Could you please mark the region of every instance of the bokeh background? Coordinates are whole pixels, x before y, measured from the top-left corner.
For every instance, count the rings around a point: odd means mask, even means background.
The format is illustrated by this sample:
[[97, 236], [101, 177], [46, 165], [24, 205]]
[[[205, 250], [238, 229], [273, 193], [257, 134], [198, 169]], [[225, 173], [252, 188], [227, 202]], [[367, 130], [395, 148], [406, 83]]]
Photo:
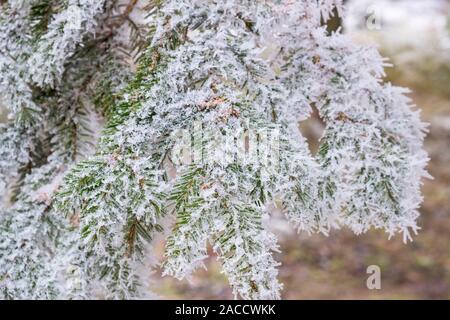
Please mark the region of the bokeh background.
[[[328, 237], [297, 234], [281, 219], [275, 218], [271, 225], [279, 236], [281, 252], [276, 258], [282, 263], [280, 270], [280, 279], [284, 284], [283, 299], [450, 299], [450, 0], [347, 0], [347, 13], [342, 22], [343, 31], [360, 43], [378, 46], [383, 55], [389, 58], [394, 67], [388, 69], [386, 80], [398, 85], [408, 87], [412, 90], [410, 96], [423, 111], [423, 119], [430, 124], [426, 147], [431, 159], [428, 169], [434, 180], [423, 181], [424, 202], [421, 210], [422, 214], [419, 223], [422, 229], [413, 242], [405, 245], [400, 237], [388, 240], [386, 234], [380, 231], [373, 231], [361, 236], [356, 236], [346, 230], [335, 231]], [[233, 297], [225, 278], [220, 272], [220, 264], [211, 253], [211, 258], [206, 261], [207, 269], [199, 271], [188, 281], [179, 281], [169, 278], [161, 278], [156, 270], [151, 289], [164, 298], [179, 299], [229, 299]], [[302, 125], [302, 131], [308, 137], [311, 149], [315, 149], [322, 130], [320, 122], [313, 120]], [[381, 269], [381, 290], [368, 290], [366, 284], [367, 277], [366, 270], [369, 265], [378, 265]], [[0, 122], [5, 120], [6, 114], [0, 105]], [[163, 242], [157, 245], [157, 250], [162, 254]]]

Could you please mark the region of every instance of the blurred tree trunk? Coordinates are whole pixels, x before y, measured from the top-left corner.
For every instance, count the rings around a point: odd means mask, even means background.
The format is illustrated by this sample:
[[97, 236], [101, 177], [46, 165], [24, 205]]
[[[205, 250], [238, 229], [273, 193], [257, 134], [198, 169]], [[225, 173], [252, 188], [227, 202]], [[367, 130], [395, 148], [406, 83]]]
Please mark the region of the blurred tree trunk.
[[[339, 30], [340, 30], [341, 33], [343, 30], [343, 24], [342, 17], [340, 17], [337, 10], [335, 9], [333, 13], [333, 15], [330, 20], [327, 21], [327, 31], [330, 33], [335, 32]], [[343, 0], [344, 5], [347, 1], [348, 0]]]
[[334, 10], [334, 14], [331, 18], [331, 19], [327, 21], [327, 31], [330, 33], [338, 31], [339, 27], [340, 29], [341, 27], [340, 32], [342, 32], [342, 26], [343, 28], [342, 22], [342, 18], [338, 15], [337, 10]]

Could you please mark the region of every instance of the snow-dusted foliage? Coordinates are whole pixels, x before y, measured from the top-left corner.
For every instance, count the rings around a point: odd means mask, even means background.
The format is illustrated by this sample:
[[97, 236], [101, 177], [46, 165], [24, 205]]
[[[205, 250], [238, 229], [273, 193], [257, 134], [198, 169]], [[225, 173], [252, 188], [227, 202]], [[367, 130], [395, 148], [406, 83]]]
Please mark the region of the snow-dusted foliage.
[[32, 88], [27, 84], [26, 80], [27, 64], [24, 62], [31, 53], [32, 49], [28, 35], [31, 33], [31, 27], [28, 19], [33, 1], [11, 1], [11, 4], [3, 4], [0, 11], [0, 86], [2, 95], [6, 100], [8, 107], [15, 112], [20, 111], [25, 115], [31, 112], [39, 111], [39, 107], [35, 103], [32, 98]]
[[[417, 230], [416, 221], [421, 200], [420, 184], [427, 158], [422, 146], [425, 128], [400, 89], [382, 83], [384, 61], [375, 50], [354, 45], [342, 34], [328, 34], [322, 25], [337, 6], [342, 11], [340, 0], [274, 1], [226, 0], [171, 0], [151, 2], [137, 10], [138, 1], [35, 1], [26, 5], [8, 1], [0, 22], [7, 44], [0, 48], [1, 88], [10, 105], [12, 121], [0, 130], [0, 198], [4, 204], [0, 211], [0, 291], [5, 298], [129, 299], [147, 297], [144, 261], [149, 254], [149, 242], [165, 229], [167, 237], [162, 273], [182, 280], [201, 267], [210, 250], [220, 259], [235, 296], [247, 299], [279, 299], [282, 286], [278, 280], [277, 239], [267, 226], [273, 204], [283, 211], [296, 229], [327, 234], [332, 227], [348, 226], [358, 234], [372, 228], [384, 228], [391, 236], [400, 230], [406, 239]], [[312, 155], [297, 125], [309, 117], [314, 106], [327, 126], [318, 155]], [[144, 32], [127, 21], [139, 13], [150, 17]], [[139, 59], [133, 76], [131, 59], [123, 55], [124, 47]], [[27, 109], [42, 110], [27, 121], [18, 121]], [[105, 118], [104, 130], [96, 144], [98, 119]], [[9, 19], [13, 11], [23, 18], [20, 28]], [[9, 53], [13, 52], [22, 59], [11, 64]], [[18, 90], [12, 82], [22, 80], [25, 90]], [[25, 38], [18, 45], [12, 35]], [[93, 141], [97, 151], [90, 155]]]
[[383, 228], [392, 236], [398, 231], [403, 233], [405, 241], [411, 238], [410, 232], [416, 232], [417, 209], [422, 201], [420, 190], [420, 177], [427, 175], [424, 169], [428, 159], [422, 145], [426, 129], [408, 98], [404, 96], [405, 90], [381, 82], [385, 62], [374, 48], [362, 47], [351, 43], [347, 37], [338, 33], [326, 37], [326, 30], [320, 27], [319, 18], [309, 14], [308, 8], [294, 5], [284, 8], [298, 25], [293, 29], [293, 23], [288, 23], [281, 36], [288, 63], [282, 65], [281, 78], [290, 91], [295, 106], [288, 109], [298, 111], [299, 117], [307, 117], [312, 105], [317, 108], [326, 128], [316, 160], [321, 168], [318, 198], [332, 211], [322, 216], [349, 227], [358, 234], [372, 228]]
[[[30, 68], [29, 73], [33, 82], [40, 86], [47, 85], [54, 87], [57, 81], [58, 83], [65, 70], [64, 66], [66, 63], [75, 52], [76, 48], [83, 42], [83, 39], [89, 36], [95, 36], [99, 24], [104, 22], [101, 15], [104, 15], [106, 9], [112, 5], [115, 1], [99, 0], [69, 0], [62, 4], [63, 8], [59, 9], [51, 18], [51, 22], [45, 26], [45, 32], [39, 39], [38, 45], [33, 52], [29, 60], [29, 64]], [[51, 5], [51, 1], [47, 1], [44, 5]], [[37, 26], [41, 21], [33, 23]]]
[[[3, 104], [9, 108], [9, 122], [0, 126], [0, 291], [2, 297], [15, 299], [87, 297], [85, 292], [80, 293], [81, 282], [89, 280], [75, 277], [78, 251], [78, 217], [73, 214], [66, 215], [54, 210], [53, 196], [68, 168], [93, 151], [102, 116], [109, 113], [108, 105], [113, 104], [116, 95], [129, 81], [131, 73], [130, 63], [134, 54], [147, 41], [142, 37], [148, 30], [130, 15], [132, 11], [143, 11], [143, 5], [136, 2], [109, 1], [77, 1], [27, 0], [23, 1], [1, 1], [0, 6], [0, 92]], [[76, 6], [77, 15], [72, 13]]]

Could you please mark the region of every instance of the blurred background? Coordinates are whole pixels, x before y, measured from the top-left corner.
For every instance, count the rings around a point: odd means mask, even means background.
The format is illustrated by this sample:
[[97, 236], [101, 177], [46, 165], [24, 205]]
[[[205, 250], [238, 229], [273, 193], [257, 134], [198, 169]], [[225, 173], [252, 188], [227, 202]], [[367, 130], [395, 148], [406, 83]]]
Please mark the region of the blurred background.
[[[280, 219], [274, 221], [273, 227], [280, 238], [281, 254], [277, 254], [277, 259], [281, 262], [280, 279], [284, 284], [283, 299], [450, 299], [450, 0], [347, 0], [347, 15], [343, 20], [337, 19], [330, 24], [329, 29], [339, 28], [360, 43], [377, 46], [384, 56], [395, 66], [387, 70], [387, 80], [397, 85], [408, 87], [412, 90], [411, 97], [423, 111], [423, 120], [430, 124], [426, 144], [431, 160], [428, 168], [434, 180], [424, 181], [424, 203], [421, 210], [422, 214], [419, 223], [422, 229], [411, 244], [404, 245], [400, 236], [388, 241], [386, 233], [374, 231], [358, 237], [345, 230], [333, 232], [329, 237], [298, 235]], [[164, 298], [179, 299], [231, 299], [232, 295], [226, 280], [220, 272], [220, 265], [213, 256], [207, 262], [208, 270], [198, 272], [188, 281], [179, 281], [169, 278], [160, 279], [158, 271], [150, 288]], [[369, 290], [366, 285], [367, 275], [366, 270], [371, 264], [381, 267], [381, 290]], [[319, 122], [310, 121], [301, 127], [313, 150], [322, 131]], [[0, 105], [0, 122], [6, 119], [5, 113]], [[157, 249], [162, 253], [162, 242]]]
[[[393, 66], [387, 69], [387, 81], [411, 89], [411, 97], [422, 110], [423, 120], [429, 123], [430, 132], [426, 141], [426, 148], [430, 155], [431, 161], [428, 168], [434, 180], [424, 181], [423, 191], [425, 200], [421, 209], [422, 214], [419, 223], [422, 229], [413, 242], [405, 245], [400, 236], [389, 240], [384, 232], [374, 231], [358, 237], [346, 230], [336, 231], [328, 237], [297, 234], [281, 220], [272, 224], [280, 239], [281, 254], [276, 255], [281, 264], [280, 279], [284, 284], [283, 299], [450, 299], [450, 0], [347, 0], [347, 13], [343, 21], [336, 19], [330, 23], [330, 30], [341, 26], [342, 31], [359, 43], [377, 46]], [[198, 272], [188, 281], [179, 281], [168, 278], [157, 281], [150, 287], [165, 298], [182, 299], [231, 299], [232, 295], [225, 278], [220, 272], [220, 264], [213, 256], [207, 263], [208, 270]], [[313, 150], [322, 131], [320, 122], [312, 120], [302, 125], [302, 130]], [[369, 275], [365, 272], [370, 265], [378, 265], [381, 270], [381, 290], [369, 290], [365, 284]]]

